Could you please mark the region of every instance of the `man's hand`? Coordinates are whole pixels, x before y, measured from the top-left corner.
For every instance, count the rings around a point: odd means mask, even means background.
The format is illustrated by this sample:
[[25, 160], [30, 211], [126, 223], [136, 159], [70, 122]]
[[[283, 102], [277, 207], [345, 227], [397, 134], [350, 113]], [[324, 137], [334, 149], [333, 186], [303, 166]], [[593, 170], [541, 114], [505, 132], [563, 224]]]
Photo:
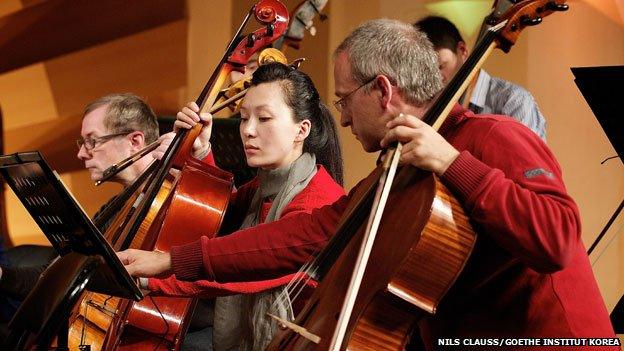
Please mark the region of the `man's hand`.
[[203, 158], [208, 153], [210, 146], [210, 140], [212, 125], [212, 115], [209, 113], [203, 113], [199, 114], [200, 109], [195, 102], [190, 102], [177, 113], [174, 125], [174, 133], [181, 129], [190, 129], [201, 121], [203, 125], [201, 132], [194, 142], [193, 147], [193, 155], [197, 158]]
[[134, 249], [128, 249], [128, 250], [117, 252], [117, 255], [124, 265], [129, 274], [134, 277], [157, 277], [161, 278], [169, 276], [172, 274], [172, 266], [170, 254], [163, 252], [138, 250]]
[[409, 164], [422, 169], [432, 171], [440, 176], [444, 173], [460, 153], [430, 126], [414, 116], [402, 114], [387, 123], [388, 131], [380, 143], [383, 148], [397, 141], [403, 144], [400, 161], [403, 164]]

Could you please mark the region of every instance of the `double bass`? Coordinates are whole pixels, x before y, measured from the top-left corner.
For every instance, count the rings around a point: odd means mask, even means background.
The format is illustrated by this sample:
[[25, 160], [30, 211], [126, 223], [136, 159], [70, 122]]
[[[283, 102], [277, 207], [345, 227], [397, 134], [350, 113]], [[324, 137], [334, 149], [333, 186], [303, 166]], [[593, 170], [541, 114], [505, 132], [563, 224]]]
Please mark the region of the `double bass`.
[[[338, 230], [320, 254], [310, 263], [304, 266], [303, 274], [321, 282], [294, 322], [277, 318], [282, 326], [266, 350], [401, 350], [406, 348], [419, 319], [428, 314], [435, 314], [442, 299], [460, 275], [476, 242], [477, 238], [461, 205], [434, 174], [410, 166], [398, 167], [401, 145], [388, 150], [383, 164], [373, 171], [356, 189], [339, 224]], [[504, 13], [496, 14], [499, 19], [478, 44], [466, 62], [421, 119], [438, 130], [470, 80], [478, 71], [486, 57], [497, 47], [507, 52], [516, 41], [523, 27], [540, 23], [542, 18], [554, 12], [568, 10], [564, 0], [524, 0], [513, 2]], [[297, 291], [306, 279], [301, 279], [289, 286], [289, 291]], [[411, 216], [404, 216], [407, 208]]]
[[[151, 250], [168, 251], [170, 247], [195, 240], [202, 235], [214, 236], [218, 232], [232, 189], [232, 175], [195, 159], [191, 156], [193, 142], [202, 129], [198, 124], [194, 129], [179, 131], [159, 163], [154, 163], [135, 184], [121, 195], [114, 203], [115, 210], [106, 209], [99, 222], [112, 217], [105, 236], [116, 251], [132, 248]], [[106, 295], [87, 292], [70, 318], [70, 330], [69, 341], [71, 349], [92, 349], [115, 350], [119, 349], [148, 350], [178, 350], [197, 300], [191, 298], [147, 297], [137, 302]], [[196, 100], [202, 111], [212, 108], [220, 88], [232, 70], [244, 70], [245, 64], [255, 52], [268, 46], [284, 34], [289, 21], [288, 11], [279, 0], [260, 0], [250, 10], [227, 49], [219, 64]], [[263, 26], [248, 35], [241, 34], [252, 16]], [[118, 212], [119, 204], [124, 204]]]

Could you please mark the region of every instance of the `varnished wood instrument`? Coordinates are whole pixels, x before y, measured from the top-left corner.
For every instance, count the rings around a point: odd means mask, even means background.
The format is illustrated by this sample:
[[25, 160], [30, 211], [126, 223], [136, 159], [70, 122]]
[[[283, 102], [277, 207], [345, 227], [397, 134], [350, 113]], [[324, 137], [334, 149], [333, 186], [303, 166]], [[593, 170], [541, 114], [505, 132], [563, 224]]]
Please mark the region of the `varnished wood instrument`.
[[[397, 152], [389, 150], [384, 164], [373, 171], [357, 189], [339, 225], [339, 229], [327, 246], [303, 272], [321, 282], [304, 309], [294, 321], [282, 321], [282, 327], [269, 345], [268, 350], [403, 350], [417, 322], [425, 313], [435, 313], [442, 298], [460, 274], [475, 243], [476, 237], [460, 204], [433, 174], [408, 166], [396, 169]], [[438, 130], [470, 80], [475, 75], [485, 59], [496, 46], [508, 52], [525, 26], [539, 23], [543, 17], [553, 12], [567, 10], [566, 0], [522, 0], [512, 6], [476, 47], [464, 65], [421, 119]]]
[[[195, 159], [191, 156], [193, 142], [202, 129], [199, 123], [195, 128], [178, 132], [162, 159], [135, 192], [130, 195], [119, 212], [112, 220], [105, 235], [115, 250], [134, 248], [149, 250], [168, 251], [171, 246], [184, 244], [198, 239], [201, 235], [214, 236], [218, 231], [230, 196], [232, 185], [232, 175]], [[88, 345], [93, 350], [178, 350], [194, 308], [195, 300], [186, 298], [154, 297], [147, 296], [140, 303], [101, 294], [87, 293], [71, 318], [70, 333], [70, 348], [77, 349], [82, 345]], [[260, 0], [253, 6], [234, 38], [229, 44], [221, 61], [203, 89], [196, 101], [201, 110], [212, 108], [218, 92], [230, 71], [243, 68], [251, 55], [270, 44], [284, 33], [287, 27], [289, 15], [283, 4], [276, 0]], [[241, 34], [246, 24], [252, 16], [263, 26], [245, 36]]]

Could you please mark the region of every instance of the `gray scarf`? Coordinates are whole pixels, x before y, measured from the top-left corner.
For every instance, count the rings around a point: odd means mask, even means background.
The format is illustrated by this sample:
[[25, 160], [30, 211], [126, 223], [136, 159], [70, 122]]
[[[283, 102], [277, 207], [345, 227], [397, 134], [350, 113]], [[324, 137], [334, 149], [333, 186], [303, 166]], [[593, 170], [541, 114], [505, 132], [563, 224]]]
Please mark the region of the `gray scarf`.
[[[215, 316], [213, 334], [213, 345], [215, 351], [230, 350], [259, 351], [265, 349], [276, 331], [277, 323], [267, 316], [268, 311], [282, 318], [289, 319], [293, 317], [289, 299], [282, 300], [274, 306], [274, 302], [280, 295], [287, 296], [284, 292], [284, 287], [279, 287], [271, 290], [254, 294], [217, 297], [215, 304]], [[251, 227], [259, 224], [260, 214], [263, 202], [267, 199], [273, 199], [271, 207], [264, 223], [269, 223], [279, 219], [283, 211], [296, 195], [300, 193], [308, 184], [316, 173], [316, 161], [315, 156], [305, 152], [294, 162], [290, 166], [273, 170], [258, 170], [258, 176], [259, 186], [252, 199], [246, 216], [240, 229]]]

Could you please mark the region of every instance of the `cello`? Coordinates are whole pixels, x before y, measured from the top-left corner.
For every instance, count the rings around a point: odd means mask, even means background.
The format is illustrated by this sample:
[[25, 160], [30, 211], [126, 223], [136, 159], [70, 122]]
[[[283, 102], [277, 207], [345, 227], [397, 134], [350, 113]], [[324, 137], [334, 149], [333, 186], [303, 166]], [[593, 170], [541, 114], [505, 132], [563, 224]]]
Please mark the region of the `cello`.
[[[105, 209], [98, 222], [113, 217], [105, 235], [116, 251], [132, 248], [166, 251], [172, 246], [195, 240], [201, 235], [215, 236], [219, 228], [232, 190], [232, 175], [195, 159], [191, 155], [193, 142], [202, 129], [198, 124], [194, 129], [179, 131], [159, 163], [154, 163], [134, 185], [130, 191], [124, 192], [111, 208], [124, 204], [120, 211]], [[112, 350], [121, 349], [178, 350], [192, 314], [196, 300], [187, 298], [149, 297], [137, 302], [106, 295], [87, 292], [70, 318], [70, 348], [75, 349], [97, 349]], [[248, 59], [257, 51], [268, 46], [283, 34], [288, 24], [289, 15], [283, 4], [276, 0], [260, 0], [250, 10], [227, 49], [221, 61], [203, 89], [196, 101], [202, 110], [209, 109], [213, 106], [219, 88], [232, 70], [243, 70]], [[248, 35], [242, 35], [245, 26], [253, 15], [263, 26]]]
[[[476, 237], [460, 204], [432, 173], [419, 170], [411, 166], [397, 167], [401, 146], [388, 151], [383, 165], [379, 167], [358, 186], [339, 224], [339, 229], [327, 246], [303, 272], [321, 282], [306, 306], [294, 322], [280, 320], [282, 326], [267, 350], [400, 350], [405, 348], [417, 322], [428, 313], [435, 314], [444, 296], [460, 275], [476, 242]], [[514, 3], [500, 18], [500, 22], [489, 30], [460, 70], [423, 117], [423, 121], [438, 130], [464, 88], [476, 73], [486, 57], [497, 46], [508, 52], [525, 26], [539, 24], [542, 18], [554, 12], [568, 10], [565, 1], [524, 0]], [[405, 208], [410, 208], [410, 216], [405, 216]], [[349, 281], [348, 285], [335, 282]], [[290, 290], [298, 290], [294, 285]]]

